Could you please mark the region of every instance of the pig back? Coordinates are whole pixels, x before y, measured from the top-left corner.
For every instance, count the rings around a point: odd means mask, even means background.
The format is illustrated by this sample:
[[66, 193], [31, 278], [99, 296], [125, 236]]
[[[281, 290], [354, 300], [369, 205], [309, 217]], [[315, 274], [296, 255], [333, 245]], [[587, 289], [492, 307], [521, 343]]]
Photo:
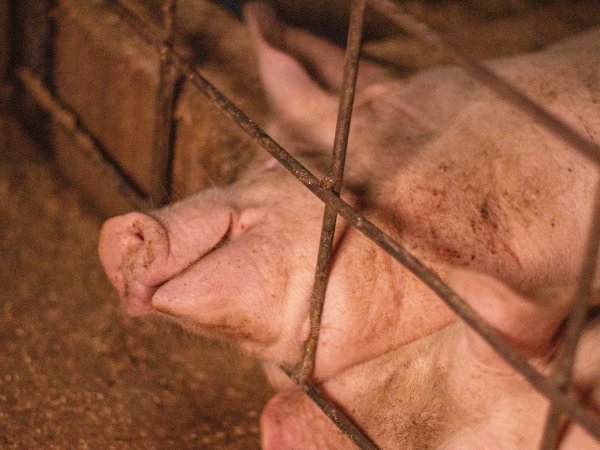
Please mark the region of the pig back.
[[[597, 172], [595, 164], [551, 132], [536, 124], [482, 86], [477, 85], [458, 69], [441, 67], [416, 76], [398, 91], [395, 101], [428, 128], [421, 141], [411, 146], [404, 146], [395, 157], [394, 174], [381, 190], [378, 203], [388, 202], [395, 221], [409, 247], [426, 251], [443, 262], [483, 269], [519, 289], [529, 290], [549, 283], [569, 283], [574, 279], [582, 253], [583, 240], [589, 223]], [[592, 141], [600, 142], [600, 28], [549, 48], [543, 52], [490, 62], [490, 68]]]

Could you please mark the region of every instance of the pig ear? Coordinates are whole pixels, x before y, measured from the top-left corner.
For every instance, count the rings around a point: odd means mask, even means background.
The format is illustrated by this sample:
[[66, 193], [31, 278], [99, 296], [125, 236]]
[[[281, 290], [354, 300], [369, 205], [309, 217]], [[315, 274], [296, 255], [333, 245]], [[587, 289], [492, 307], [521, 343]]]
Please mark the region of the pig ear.
[[272, 9], [262, 2], [252, 2], [244, 4], [244, 16], [258, 57], [259, 69], [264, 89], [274, 115], [277, 121], [293, 127], [300, 133], [308, 138], [315, 137], [319, 142], [329, 146], [333, 143], [337, 105], [337, 100], [333, 94], [326, 92], [299, 61], [279, 47], [274, 46], [271, 41], [283, 41], [286, 33], [284, 25], [277, 20]]
[[[532, 298], [520, 295], [495, 278], [476, 272], [458, 268], [449, 274], [447, 280], [450, 285], [460, 295], [493, 327], [502, 334], [513, 347], [527, 357], [548, 357], [551, 351], [560, 326], [568, 314], [572, 292], [571, 288], [550, 288]], [[465, 324], [464, 334], [470, 356], [489, 367], [507, 368], [502, 359], [478, 334]]]
[[[259, 32], [259, 37], [272, 47], [276, 48], [292, 57], [301, 63], [316, 81], [326, 90], [338, 95], [342, 88], [345, 59], [345, 49], [304, 29], [284, 24], [278, 20], [275, 11], [264, 2], [256, 1], [245, 5], [245, 17], [252, 33]], [[357, 91], [362, 91], [366, 86], [391, 80], [391, 74], [389, 70], [380, 64], [361, 58], [359, 66], [359, 75], [357, 81]], [[255, 25], [259, 25], [256, 31]]]

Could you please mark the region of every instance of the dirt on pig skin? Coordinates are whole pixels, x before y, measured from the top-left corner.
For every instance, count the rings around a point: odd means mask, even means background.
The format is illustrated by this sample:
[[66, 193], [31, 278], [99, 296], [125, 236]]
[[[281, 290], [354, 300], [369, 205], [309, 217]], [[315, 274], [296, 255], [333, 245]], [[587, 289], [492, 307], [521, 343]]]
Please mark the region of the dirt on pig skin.
[[254, 362], [222, 345], [186, 335], [174, 327], [130, 319], [116, 307], [116, 294], [109, 286], [98, 262], [96, 247], [101, 218], [87, 209], [73, 189], [64, 185], [56, 175], [48, 159], [31, 144], [10, 118], [0, 117], [0, 335], [0, 449], [246, 449], [259, 447], [258, 417], [271, 392]]

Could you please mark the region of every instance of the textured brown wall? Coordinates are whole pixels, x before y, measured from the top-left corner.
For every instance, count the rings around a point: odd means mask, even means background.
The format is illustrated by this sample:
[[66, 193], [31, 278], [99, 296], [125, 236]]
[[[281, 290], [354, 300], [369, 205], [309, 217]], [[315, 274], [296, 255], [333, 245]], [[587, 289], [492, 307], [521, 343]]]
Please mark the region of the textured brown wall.
[[[99, 145], [122, 172], [144, 195], [152, 191], [152, 158], [159, 65], [158, 51], [143, 40], [109, 8], [100, 3], [70, 0], [60, 1], [57, 18], [54, 69], [54, 81], [57, 97], [81, 120], [81, 126], [97, 139]], [[256, 149], [242, 132], [200, 93], [187, 82], [182, 82], [176, 99], [172, 169], [172, 198], [180, 198], [206, 187], [226, 184], [234, 180], [251, 159]], [[259, 123], [264, 122], [265, 108], [246, 31], [240, 22], [211, 3], [182, 1], [178, 8], [176, 46], [198, 65], [205, 76]], [[84, 187], [108, 215], [127, 209], [120, 200], [111, 201], [115, 190], [109, 193], [102, 183], [99, 170], [89, 158], [82, 158], [78, 142], [58, 131], [55, 142], [55, 153], [63, 170], [68, 177]], [[135, 3], [135, 12], [146, 20], [156, 22], [159, 16], [149, 3]], [[118, 208], [105, 208], [116, 203]]]
[[[102, 2], [78, 0], [61, 0], [56, 25], [54, 80], [57, 96], [80, 120], [82, 126], [97, 138], [98, 143], [123, 174], [145, 194], [157, 191], [152, 184], [153, 165], [152, 159], [159, 66], [159, 57], [156, 49], [144, 41]], [[474, 57], [482, 59], [537, 49], [543, 43], [551, 42], [597, 22], [599, 9], [595, 0], [579, 1], [567, 9], [562, 2], [532, 8], [526, 1], [523, 7], [470, 0], [466, 2], [406, 2], [406, 8], [442, 31]], [[226, 184], [235, 180], [253, 157], [257, 149], [240, 129], [185, 80], [180, 86], [174, 108], [173, 155], [169, 179], [165, 180], [165, 191], [170, 187], [171, 199], [178, 199], [207, 187]], [[247, 32], [240, 21], [213, 3], [194, 0], [179, 0], [176, 21], [175, 46], [189, 57], [205, 76], [261, 126], [265, 123], [266, 109]], [[377, 34], [385, 37], [365, 41], [364, 53], [396, 67], [400, 74], [412, 73], [443, 61], [441, 56], [372, 15], [367, 17], [367, 37]], [[119, 205], [116, 212], [129, 208], [114, 200], [117, 190], [103, 185], [101, 172], [90, 158], [82, 158], [78, 143], [66, 135], [59, 135], [55, 142], [56, 153], [65, 171], [103, 205]], [[347, 1], [272, 0], [281, 10], [281, 15], [343, 40], [347, 15]], [[160, 1], [121, 0], [146, 21], [161, 24]], [[116, 211], [103, 208], [110, 215]]]
[[72, 109], [81, 120], [85, 128], [90, 131], [109, 154], [143, 191], [148, 191], [154, 121], [154, 114], [158, 76], [159, 57], [155, 51], [129, 30], [127, 26], [100, 4], [81, 2], [65, 2], [58, 17], [56, 31], [54, 77], [57, 96]]

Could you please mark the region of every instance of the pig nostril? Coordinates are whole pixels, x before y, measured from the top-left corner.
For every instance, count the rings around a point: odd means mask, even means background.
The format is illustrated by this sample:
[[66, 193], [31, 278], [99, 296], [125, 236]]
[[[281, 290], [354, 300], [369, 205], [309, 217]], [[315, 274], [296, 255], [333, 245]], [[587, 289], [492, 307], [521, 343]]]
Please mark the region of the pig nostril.
[[[135, 212], [110, 219], [104, 224], [99, 243], [99, 256], [111, 283], [116, 287], [122, 297], [135, 304], [148, 302], [147, 297], [155, 284], [163, 280], [163, 267], [166, 262], [168, 254], [168, 238], [166, 234], [166, 230], [160, 222], [152, 217], [142, 213]], [[132, 286], [140, 287], [133, 293], [128, 290]]]
[[127, 241], [128, 246], [134, 248], [138, 248], [146, 244], [151, 244], [153, 232], [152, 223], [148, 222], [141, 222], [137, 220], [131, 223], [126, 233], [127, 237]]
[[145, 234], [141, 227], [139, 223], [134, 223], [131, 227], [129, 234], [130, 238], [129, 240], [129, 244], [138, 247], [136, 246], [142, 245], [145, 241]]

